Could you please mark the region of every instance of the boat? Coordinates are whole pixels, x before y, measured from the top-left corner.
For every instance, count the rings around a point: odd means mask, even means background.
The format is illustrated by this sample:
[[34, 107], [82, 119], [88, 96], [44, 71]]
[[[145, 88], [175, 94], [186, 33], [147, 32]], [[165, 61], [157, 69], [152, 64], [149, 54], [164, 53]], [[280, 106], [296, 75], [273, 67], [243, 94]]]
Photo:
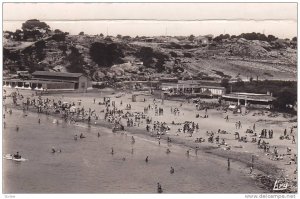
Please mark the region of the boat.
[[4, 159], [9, 160], [17, 161], [18, 162], [22, 162], [27, 160], [27, 159], [20, 157], [22, 158], [14, 158], [12, 154], [6, 154], [5, 156], [4, 154]]

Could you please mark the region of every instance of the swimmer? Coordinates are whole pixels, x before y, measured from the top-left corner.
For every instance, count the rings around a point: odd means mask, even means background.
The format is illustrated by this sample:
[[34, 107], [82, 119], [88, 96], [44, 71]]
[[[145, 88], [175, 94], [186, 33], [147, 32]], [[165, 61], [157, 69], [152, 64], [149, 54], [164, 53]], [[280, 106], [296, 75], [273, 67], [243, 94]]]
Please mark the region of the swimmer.
[[16, 131], [19, 131], [19, 126], [17, 125], [16, 127]]
[[195, 155], [197, 155], [199, 147], [197, 146], [195, 149]]
[[157, 191], [158, 193], [162, 193], [163, 191], [161, 186], [160, 183], [157, 183]]
[[132, 135], [131, 141], [132, 139], [132, 144], [135, 143], [135, 140], [133, 136]]
[[112, 146], [111, 151], [112, 156], [114, 154], [114, 150]]
[[101, 136], [99, 132], [98, 133], [98, 138]]
[[186, 153], [187, 156], [189, 156], [190, 150], [187, 150]]
[[167, 148], [166, 153], [169, 154], [171, 152], [169, 148]]
[[170, 170], [170, 174], [174, 174], [175, 171], [173, 167], [171, 166]]
[[52, 147], [51, 152], [54, 153], [56, 152], [54, 148], [55, 147]]

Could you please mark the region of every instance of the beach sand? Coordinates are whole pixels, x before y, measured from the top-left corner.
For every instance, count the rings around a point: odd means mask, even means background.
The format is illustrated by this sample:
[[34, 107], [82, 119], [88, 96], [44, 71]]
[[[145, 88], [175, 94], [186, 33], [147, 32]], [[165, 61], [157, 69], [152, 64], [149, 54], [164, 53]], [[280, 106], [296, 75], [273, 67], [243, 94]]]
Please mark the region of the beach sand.
[[[150, 110], [147, 114], [154, 121], [166, 122], [171, 129], [161, 138], [165, 140], [169, 137], [172, 139], [172, 144], [176, 144], [193, 149], [199, 147], [198, 153], [208, 153], [220, 158], [229, 158], [233, 161], [237, 161], [244, 165], [242, 169], [244, 173], [249, 173], [253, 158], [253, 163], [254, 171], [249, 177], [256, 179], [262, 176], [272, 178], [272, 182], [280, 177], [286, 178], [290, 185], [289, 192], [297, 192], [297, 174], [293, 174], [297, 166], [295, 163], [286, 166], [293, 154], [297, 154], [297, 144], [292, 144], [292, 140], [280, 140], [279, 138], [283, 133], [285, 128], [289, 132], [291, 127], [297, 127], [297, 117], [288, 116], [279, 112], [274, 118], [270, 111], [252, 110], [246, 115], [238, 114], [234, 114], [230, 111], [225, 112], [221, 110], [209, 109], [207, 111], [208, 118], [202, 118], [205, 114], [204, 110], [196, 110], [195, 104], [185, 101], [181, 101], [164, 100], [163, 105], [161, 99], [155, 99], [157, 106], [164, 109], [164, 113], [160, 116], [156, 116], [154, 110]], [[47, 98], [51, 100], [60, 100], [64, 102], [75, 102], [77, 107], [94, 110], [99, 117], [99, 120], [92, 120], [91, 124], [112, 128], [112, 124], [104, 121], [104, 112], [105, 106], [97, 104], [103, 101], [103, 97], [111, 97], [111, 101], [115, 101], [117, 108], [125, 110], [126, 104], [131, 104], [132, 109], [127, 112], [143, 112], [145, 107], [152, 105], [154, 97], [145, 92], [134, 92], [138, 94], [136, 102], [132, 102], [132, 92], [128, 91], [121, 98], [118, 91], [107, 89], [92, 93], [70, 93], [47, 95], [43, 96], [43, 99]], [[274, 133], [273, 139], [262, 139], [270, 144], [270, 153], [266, 153], [263, 149], [259, 149], [257, 143], [251, 143], [251, 139], [250, 134], [246, 134], [246, 129], [252, 129], [254, 122], [256, 127], [255, 132], [259, 135], [262, 129], [272, 129]], [[125, 130], [131, 134], [150, 139], [156, 140], [155, 137], [150, 137], [150, 133], [146, 132], [146, 124], [145, 120], [138, 126], [130, 127], [126, 127], [126, 120], [122, 119]], [[182, 125], [172, 125], [172, 120], [176, 123], [183, 123], [186, 121], [191, 121], [199, 124], [199, 131], [194, 133], [191, 138], [189, 134], [181, 132], [177, 134], [177, 129], [182, 127]], [[212, 132], [220, 136], [220, 140], [225, 139], [226, 144], [232, 148], [229, 150], [225, 150], [225, 146], [207, 142], [207, 131]], [[278, 161], [271, 160], [273, 150], [275, 146], [279, 149], [279, 154], [286, 154], [286, 147], [291, 148], [291, 155], [285, 155], [283, 159]], [[248, 136], [248, 142], [246, 143], [235, 140], [234, 132], [239, 132], [240, 136]], [[33, 92], [27, 91], [20, 91], [24, 96], [24, 102], [27, 96], [31, 96]], [[268, 184], [258, 181], [260, 183], [264, 184], [265, 188], [272, 192], [273, 184]], [[171, 109], [178, 108], [181, 114], [175, 116], [171, 113]], [[5, 103], [8, 107], [12, 105], [12, 98], [6, 98]], [[195, 139], [199, 137], [205, 138], [205, 142], [199, 143], [195, 143]], [[241, 120], [242, 128], [236, 129], [235, 123]], [[229, 134], [217, 134], [218, 129], [225, 130]], [[297, 128], [294, 128], [295, 135], [297, 143]], [[223, 119], [228, 115], [229, 121]], [[206, 101], [216, 101], [213, 98]], [[79, 100], [81, 100], [81, 105], [77, 105]], [[7, 95], [12, 91], [7, 90]], [[200, 117], [196, 118], [198, 112]], [[119, 104], [122, 100], [122, 105]]]

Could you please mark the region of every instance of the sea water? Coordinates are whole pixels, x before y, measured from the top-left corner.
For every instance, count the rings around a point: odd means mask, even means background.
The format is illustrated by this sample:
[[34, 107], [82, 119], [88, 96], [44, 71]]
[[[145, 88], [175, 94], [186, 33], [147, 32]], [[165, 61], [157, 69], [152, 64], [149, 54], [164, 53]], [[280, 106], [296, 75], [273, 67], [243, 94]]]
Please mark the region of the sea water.
[[[31, 113], [25, 114], [21, 111], [14, 110], [12, 115], [6, 114], [6, 127], [3, 131], [3, 155], [19, 152], [22, 157], [29, 160], [22, 162], [18, 162], [3, 159], [3, 193], [156, 193], [158, 181], [162, 186], [164, 193], [261, 193], [266, 191], [256, 186], [254, 181], [242, 171], [246, 167], [235, 162], [231, 162], [231, 169], [227, 171], [227, 160], [213, 155], [198, 152], [197, 157], [192, 150], [190, 156], [186, 155], [187, 148], [175, 145], [168, 146], [165, 140], [160, 145], [153, 139], [135, 136], [135, 144], [131, 143], [131, 134], [112, 133], [111, 129], [95, 127], [89, 127], [84, 124], [70, 124], [58, 119], [59, 123], [53, 122], [55, 118], [41, 114]], [[170, 166], [175, 169], [175, 174], [170, 174]], [[57, 150], [56, 154], [51, 152], [52, 147]], [[81, 133], [87, 138], [79, 139]], [[171, 153], [166, 153], [167, 148], [171, 149]], [[77, 133], [78, 141], [73, 139]], [[110, 154], [113, 147], [114, 155]], [[144, 161], [148, 155], [149, 161]], [[16, 125], [20, 127], [16, 132]], [[99, 131], [101, 136], [96, 136]], [[40, 117], [41, 123], [37, 123]]]

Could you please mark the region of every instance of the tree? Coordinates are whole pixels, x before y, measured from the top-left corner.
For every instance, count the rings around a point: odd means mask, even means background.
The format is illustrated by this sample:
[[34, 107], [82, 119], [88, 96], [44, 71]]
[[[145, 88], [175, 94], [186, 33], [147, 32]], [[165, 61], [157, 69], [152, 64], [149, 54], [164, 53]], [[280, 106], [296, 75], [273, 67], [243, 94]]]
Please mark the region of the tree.
[[236, 84], [237, 87], [243, 87], [244, 85], [244, 81], [240, 78], [238, 76]]
[[83, 57], [78, 50], [78, 49], [72, 46], [73, 47], [70, 47], [71, 52], [69, 56], [68, 55], [67, 59], [70, 63], [69, 67], [68, 65], [67, 67], [70, 72], [75, 72], [82, 73], [84, 72], [83, 67], [85, 64], [84, 59], [83, 61]]
[[57, 29], [56, 30], [55, 28], [54, 33], [57, 34], [63, 33], [61, 30]]
[[114, 41], [110, 38], [112, 37], [106, 36], [104, 40], [109, 42], [113, 42]]
[[120, 45], [113, 43], [108, 44], [106, 43], [94, 42], [96, 43], [92, 43], [91, 47], [89, 52], [91, 57], [94, 62], [98, 64], [98, 66], [103, 67], [109, 67], [115, 64], [119, 64], [124, 63], [122, 59], [124, 56], [123, 52]]
[[123, 36], [122, 39], [126, 40], [130, 40], [132, 38], [129, 36]]
[[19, 29], [17, 29], [14, 34], [13, 36], [16, 41], [19, 41], [23, 39], [22, 34], [24, 33]]
[[27, 20], [26, 22], [22, 24], [22, 29], [25, 33], [25, 31], [42, 30], [49, 31], [50, 29], [49, 25], [48, 25], [44, 22], [42, 22], [36, 19], [30, 19], [32, 20]]
[[84, 32], [82, 31], [78, 34], [80, 35], [84, 35]]
[[27, 20], [26, 22], [22, 24], [22, 28], [24, 35], [24, 39], [33, 39], [35, 40], [41, 37], [45, 34], [49, 32], [50, 31], [50, 27], [44, 22], [42, 22], [36, 19], [30, 19], [32, 20]]
[[67, 47], [67, 45], [65, 44], [61, 45], [60, 46], [59, 44], [58, 49], [62, 51], [63, 55], [66, 55]]
[[297, 37], [293, 37], [292, 40], [293, 41], [297, 42]]
[[118, 34], [116, 37], [119, 39], [123, 38], [122, 37], [122, 35]]
[[278, 38], [272, 35], [268, 35], [268, 37], [267, 37], [269, 42], [277, 40]]
[[100, 32], [100, 37], [104, 37], [105, 36], [101, 33]]
[[287, 109], [286, 105], [290, 104], [293, 105], [294, 105], [294, 104], [297, 100], [297, 95], [295, 95], [295, 93], [291, 90], [287, 88], [282, 89], [277, 95], [277, 98], [275, 102], [275, 106], [280, 109], [282, 110], [286, 110]]
[[43, 60], [45, 56], [44, 49], [46, 46], [46, 44], [44, 40], [39, 40], [41, 41], [38, 41], [35, 43], [36, 49], [37, 58], [40, 60]]
[[224, 77], [221, 81], [221, 85], [220, 83], [221, 86], [226, 88], [226, 92], [229, 92], [229, 79], [225, 78]]
[[225, 34], [225, 35], [222, 34], [218, 36], [213, 39], [213, 41], [214, 41], [218, 42], [223, 40], [224, 39], [229, 39], [230, 37], [230, 35], [229, 34]]
[[195, 37], [194, 35], [190, 35], [188, 38], [189, 41], [194, 41]]

